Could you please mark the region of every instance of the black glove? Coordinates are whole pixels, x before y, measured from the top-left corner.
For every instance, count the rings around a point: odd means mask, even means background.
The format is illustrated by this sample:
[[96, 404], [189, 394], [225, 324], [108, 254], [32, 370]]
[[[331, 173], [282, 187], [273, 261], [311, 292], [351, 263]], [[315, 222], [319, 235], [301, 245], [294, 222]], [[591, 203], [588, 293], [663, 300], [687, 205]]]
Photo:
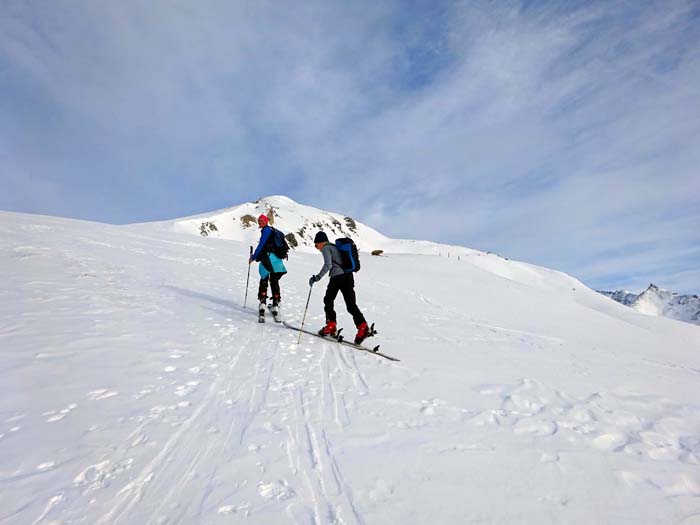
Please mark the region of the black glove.
[[309, 279], [309, 286], [313, 286], [314, 283], [319, 280], [317, 276], [316, 275], [312, 275]]

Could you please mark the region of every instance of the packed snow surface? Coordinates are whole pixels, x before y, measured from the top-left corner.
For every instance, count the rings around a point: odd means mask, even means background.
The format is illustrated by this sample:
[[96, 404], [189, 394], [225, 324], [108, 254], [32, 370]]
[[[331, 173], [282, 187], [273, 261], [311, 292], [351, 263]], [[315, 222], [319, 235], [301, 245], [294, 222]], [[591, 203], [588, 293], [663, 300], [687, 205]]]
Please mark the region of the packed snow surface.
[[[296, 524], [517, 523], [700, 523], [700, 327], [637, 313], [596, 293], [564, 274], [470, 250], [448, 258], [445, 247], [429, 255], [400, 250], [378, 258], [363, 252], [361, 272], [356, 276], [358, 303], [380, 334], [370, 342], [402, 360], [396, 363], [310, 336], [303, 336], [271, 321], [259, 325], [253, 308], [258, 274], [253, 266], [247, 308], [243, 308], [250, 240], [194, 236], [169, 223], [122, 227], [22, 214], [0, 213], [0, 373], [0, 524], [170, 524], [217, 523]], [[322, 266], [318, 252], [293, 251], [282, 284], [284, 319], [299, 324], [309, 291], [307, 278]], [[313, 287], [306, 327], [321, 327], [324, 280]], [[354, 327], [338, 299], [339, 323], [350, 333]]]

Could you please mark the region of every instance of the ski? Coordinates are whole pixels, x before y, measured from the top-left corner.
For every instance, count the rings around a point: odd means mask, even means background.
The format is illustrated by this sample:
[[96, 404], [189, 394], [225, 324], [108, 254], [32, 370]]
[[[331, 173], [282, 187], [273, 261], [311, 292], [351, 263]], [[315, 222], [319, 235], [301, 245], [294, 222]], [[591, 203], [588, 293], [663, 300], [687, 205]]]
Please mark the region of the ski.
[[264, 303], [260, 303], [259, 305], [258, 314], [258, 322], [261, 323], [265, 323], [265, 307]]
[[297, 331], [301, 331], [306, 334], [311, 335], [326, 340], [338, 343], [342, 345], [383, 357], [388, 360], [397, 362], [400, 361], [399, 359], [379, 352], [380, 345], [370, 348], [360, 345], [355, 344], [354, 342], [346, 341], [341, 334], [342, 330], [341, 328], [335, 336], [323, 336], [316, 332], [300, 328], [283, 321], [282, 324], [288, 328]]

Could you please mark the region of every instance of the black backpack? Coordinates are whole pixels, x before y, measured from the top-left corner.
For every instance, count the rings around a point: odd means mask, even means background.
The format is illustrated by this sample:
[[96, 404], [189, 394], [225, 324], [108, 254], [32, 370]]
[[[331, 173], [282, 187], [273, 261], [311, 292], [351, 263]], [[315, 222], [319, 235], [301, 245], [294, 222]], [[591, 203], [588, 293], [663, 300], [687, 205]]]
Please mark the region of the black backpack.
[[272, 227], [272, 233], [268, 242], [268, 251], [275, 254], [278, 258], [283, 259], [287, 259], [290, 248], [285, 237], [284, 233]]
[[360, 269], [360, 261], [357, 247], [351, 238], [337, 238], [335, 244], [340, 252], [342, 259], [342, 267], [345, 273], [358, 272]]

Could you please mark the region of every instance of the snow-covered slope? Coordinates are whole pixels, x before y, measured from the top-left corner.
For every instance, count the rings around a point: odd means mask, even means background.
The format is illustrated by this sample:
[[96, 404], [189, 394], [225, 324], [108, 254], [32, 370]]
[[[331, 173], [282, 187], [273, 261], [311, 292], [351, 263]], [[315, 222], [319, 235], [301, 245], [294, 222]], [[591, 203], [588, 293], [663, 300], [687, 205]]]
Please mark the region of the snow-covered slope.
[[700, 325], [700, 298], [696, 295], [682, 295], [662, 289], [651, 283], [648, 288], [640, 294], [619, 291], [613, 292], [600, 291], [600, 293], [628, 306], [641, 313], [654, 316], [660, 316]]
[[[258, 324], [252, 309], [243, 309], [249, 239], [231, 240], [182, 234], [163, 224], [125, 227], [0, 212], [0, 372], [0, 524], [48, 523], [130, 524], [153, 523], [367, 523], [696, 523], [700, 514], [700, 409], [697, 398], [700, 375], [700, 331], [696, 326], [639, 314], [586, 288], [563, 274], [490, 256], [453, 257], [406, 254], [365, 258], [357, 280], [358, 303], [380, 332], [374, 342], [402, 361], [394, 363], [309, 336], [297, 342], [297, 334], [275, 323]], [[322, 266], [319, 253], [293, 252], [282, 284], [284, 317], [298, 323], [309, 292], [307, 277]], [[323, 323], [322, 282], [312, 289], [307, 326], [318, 327]], [[339, 300], [339, 324], [352, 328]]]

